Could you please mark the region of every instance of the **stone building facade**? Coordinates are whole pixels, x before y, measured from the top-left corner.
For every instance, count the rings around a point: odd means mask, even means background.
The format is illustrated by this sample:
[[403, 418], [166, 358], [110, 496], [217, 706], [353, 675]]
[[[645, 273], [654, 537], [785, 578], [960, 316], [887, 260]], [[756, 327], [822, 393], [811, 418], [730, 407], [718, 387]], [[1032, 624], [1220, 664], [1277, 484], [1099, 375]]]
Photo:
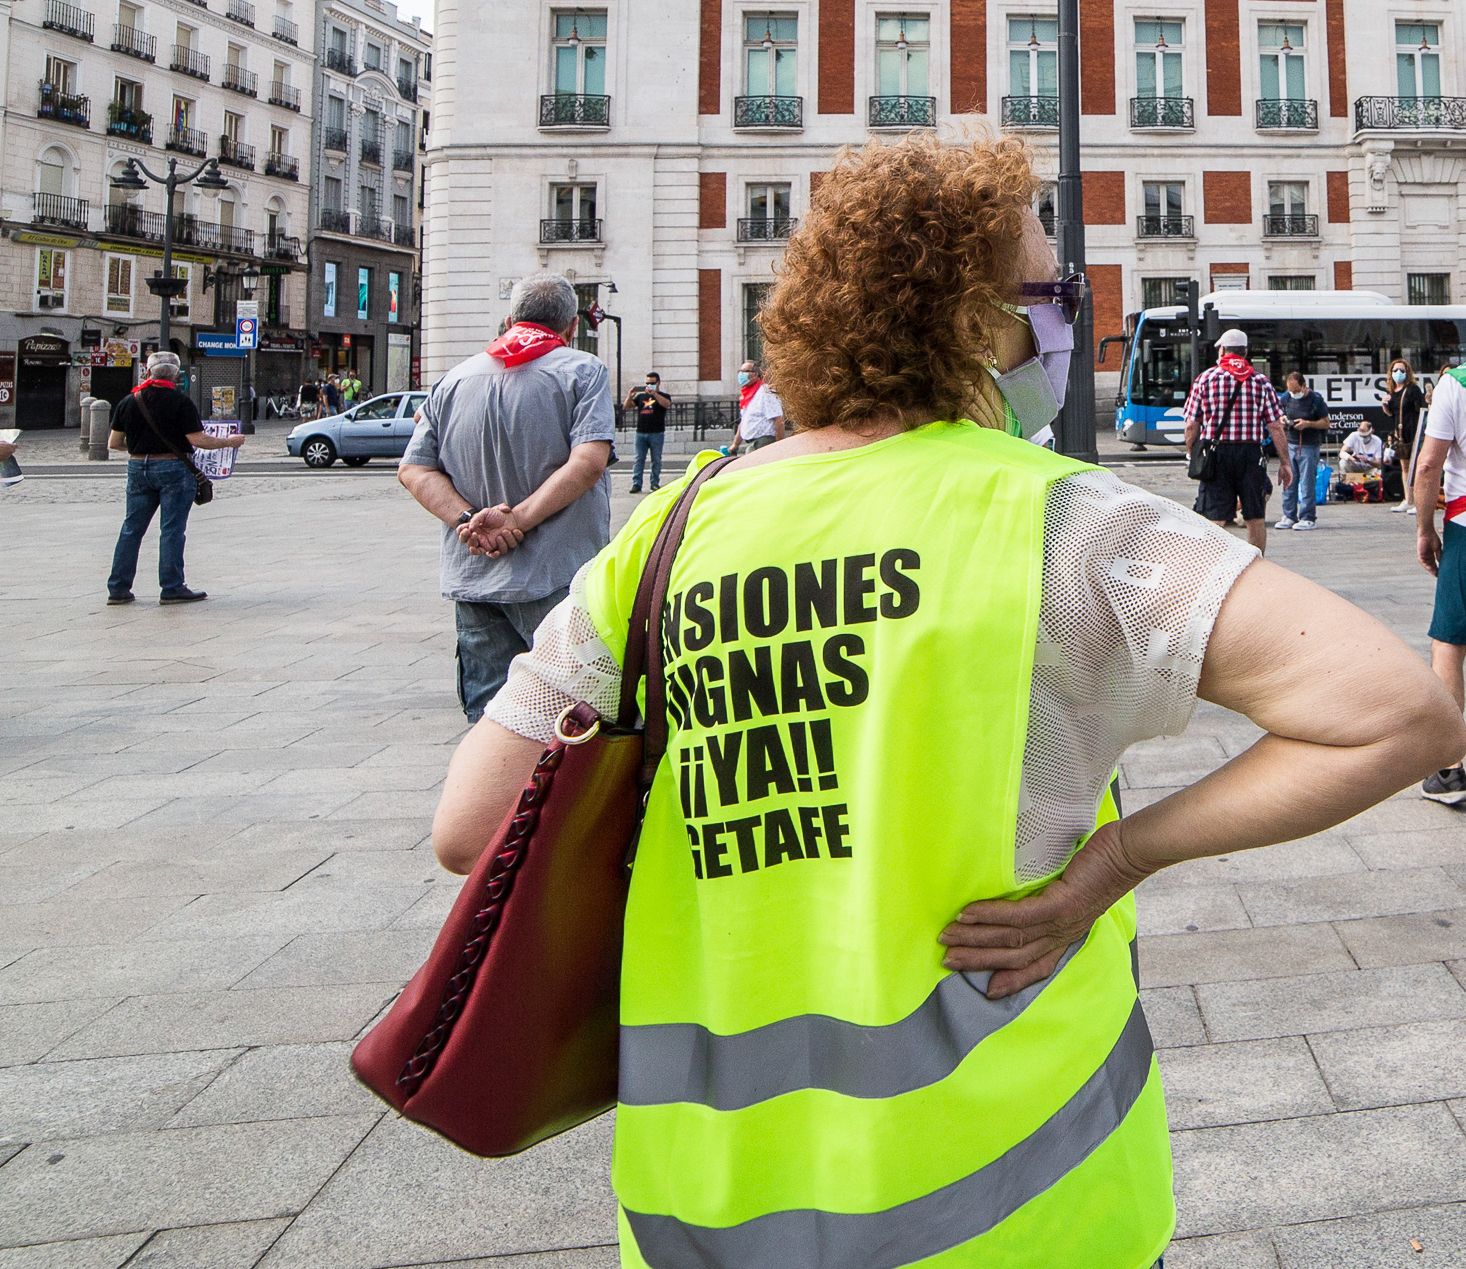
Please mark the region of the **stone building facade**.
[[[623, 320], [627, 373], [656, 368], [674, 394], [726, 396], [739, 362], [758, 346], [752, 317], [787, 236], [840, 146], [925, 126], [956, 136], [976, 124], [1027, 137], [1047, 175], [1057, 166], [1057, 22], [1053, 8], [1020, 0], [795, 0], [772, 6], [721, 0], [526, 5], [526, 21], [495, 24], [495, 75], [482, 74], [480, 37], [500, 8], [490, 0], [439, 0], [435, 118], [426, 171], [424, 376], [430, 381], [494, 333], [514, 278], [543, 267], [562, 270]], [[1081, 4], [1082, 120], [1085, 205], [1096, 339], [1120, 331], [1126, 312], [1171, 300], [1177, 278], [1198, 278], [1205, 289], [1370, 288], [1400, 301], [1465, 299], [1466, 15], [1448, 0], [1165, 0], [1161, 5]], [[614, 364], [615, 331], [602, 325], [595, 346]], [[1052, 191], [1045, 189], [1039, 215], [1053, 217]]]

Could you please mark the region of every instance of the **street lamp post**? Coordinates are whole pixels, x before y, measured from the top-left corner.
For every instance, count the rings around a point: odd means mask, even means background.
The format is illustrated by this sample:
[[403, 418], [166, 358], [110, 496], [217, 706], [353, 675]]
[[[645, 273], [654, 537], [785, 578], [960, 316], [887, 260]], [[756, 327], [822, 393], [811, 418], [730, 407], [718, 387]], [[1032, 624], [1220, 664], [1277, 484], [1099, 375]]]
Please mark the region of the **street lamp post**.
[[[1057, 243], [1061, 277], [1086, 271], [1086, 255], [1080, 159], [1080, 76], [1078, 42], [1078, 0], [1058, 0], [1059, 171], [1057, 185]], [[1055, 427], [1058, 451], [1091, 462], [1098, 460], [1095, 441], [1095, 391], [1093, 361], [1093, 313], [1091, 296], [1085, 295], [1074, 330], [1075, 343], [1065, 404]]]
[[[240, 293], [247, 302], [253, 297], [262, 274], [253, 264], [247, 264], [243, 269], [236, 271], [220, 268], [205, 271], [203, 283], [205, 293], [227, 278], [239, 282]], [[244, 351], [239, 409], [242, 432], [249, 434], [254, 432], [254, 402], [251, 394], [253, 375], [253, 348]], [[222, 306], [223, 294], [222, 290], [215, 300], [216, 325], [226, 325], [229, 319]], [[236, 331], [238, 319], [238, 309], [236, 308]]]

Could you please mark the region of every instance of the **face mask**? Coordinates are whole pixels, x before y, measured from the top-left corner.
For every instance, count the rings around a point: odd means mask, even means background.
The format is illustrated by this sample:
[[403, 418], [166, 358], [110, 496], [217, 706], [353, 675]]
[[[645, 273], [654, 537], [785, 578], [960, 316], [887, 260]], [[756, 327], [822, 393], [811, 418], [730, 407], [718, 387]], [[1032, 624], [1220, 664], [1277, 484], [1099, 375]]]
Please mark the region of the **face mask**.
[[1016, 422], [1019, 435], [1029, 439], [1056, 418], [1066, 396], [1069, 365], [1074, 345], [1073, 327], [1066, 321], [1061, 304], [1041, 303], [1022, 308], [1003, 306], [1027, 322], [1033, 334], [1036, 356], [1001, 374], [993, 366], [989, 369], [1004, 399], [1007, 411]]
[[1307, 394], [1306, 391], [1294, 391], [1290, 390], [1289, 394], [1292, 399], [1301, 400], [1305, 398]]
[[752, 382], [754, 377], [751, 372], [739, 371], [737, 377], [737, 382], [741, 387], [746, 386]]
[[1406, 380], [1407, 376], [1405, 371], [1398, 369], [1393, 372], [1392, 379], [1397, 384], [1403, 384]]

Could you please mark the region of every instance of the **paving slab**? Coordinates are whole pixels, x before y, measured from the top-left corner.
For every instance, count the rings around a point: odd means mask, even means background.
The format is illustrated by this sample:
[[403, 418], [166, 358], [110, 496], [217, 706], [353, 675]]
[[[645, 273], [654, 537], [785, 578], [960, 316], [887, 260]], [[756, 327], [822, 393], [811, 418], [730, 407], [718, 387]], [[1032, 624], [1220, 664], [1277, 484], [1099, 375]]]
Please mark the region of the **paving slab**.
[[281, 1045], [249, 1049], [205, 1087], [195, 1088], [186, 1103], [179, 1103], [167, 1124], [178, 1127], [363, 1113], [385, 1109], [385, 1104], [356, 1080], [349, 1063], [353, 1042], [298, 1045]]
[[[262, 1261], [260, 1269], [361, 1269], [613, 1243], [617, 1210], [609, 1185], [610, 1116], [606, 1116], [512, 1159], [479, 1160], [416, 1126], [392, 1116], [384, 1119]], [[413, 1178], [413, 1219], [403, 1220], [401, 1206], [387, 1197], [399, 1191], [402, 1177]]]
[[1193, 989], [1187, 985], [1167, 988], [1145, 989], [1140, 992], [1140, 998], [1155, 1045], [1157, 1049], [1203, 1044], [1207, 1041], [1206, 1031]]
[[418, 790], [406, 790], [387, 792], [363, 792], [330, 811], [327, 819], [368, 819], [389, 815], [419, 816], [424, 825], [430, 826], [439, 800], [438, 790], [433, 786]]
[[1389, 1027], [1367, 1028], [1310, 1036], [1309, 1043], [1337, 1106], [1344, 1110], [1433, 1101], [1445, 1098], [1466, 1097], [1466, 1018], [1432, 1022], [1411, 1022]]
[[167, 804], [167, 799], [159, 797], [120, 799], [104, 803], [72, 802], [17, 804], [6, 808], [6, 821], [13, 831], [50, 832], [83, 828], [95, 831], [134, 823]]
[[132, 896], [175, 894], [194, 896], [234, 892], [266, 892], [283, 890], [306, 875], [330, 856], [326, 849], [244, 850], [233, 843], [210, 846], [212, 858], [181, 860], [118, 861], [71, 889], [71, 898], [95, 895]]
[[150, 939], [185, 939], [207, 937], [242, 937], [252, 934], [290, 937], [302, 933], [385, 928], [415, 905], [428, 891], [428, 886], [346, 885], [312, 884], [309, 877], [290, 889], [275, 893], [204, 894], [147, 932]]
[[1337, 922], [1334, 928], [1361, 968], [1450, 960], [1466, 956], [1466, 908], [1453, 908], [1440, 911], [1417, 912], [1379, 918]]
[[0, 922], [8, 915], [14, 915], [16, 906], [43, 902], [73, 888], [107, 866], [107, 859], [74, 860], [65, 865], [56, 860], [11, 862], [0, 856]]
[[1188, 861], [1168, 868], [1148, 879], [1145, 885], [1160, 889], [1224, 885], [1365, 872], [1367, 866], [1346, 838], [1322, 833], [1307, 839], [1204, 859]]
[[79, 1141], [39, 1142], [5, 1167], [6, 1202], [0, 1208], [0, 1245], [110, 1234], [142, 1227], [150, 1229], [290, 1216], [302, 1208], [375, 1124], [377, 1116], [352, 1116], [116, 1134]]
[[421, 845], [406, 851], [345, 851], [335, 854], [311, 873], [312, 882], [332, 881], [341, 884], [373, 884], [461, 886], [463, 877], [448, 872], [439, 864], [429, 845]]
[[1466, 892], [1440, 868], [1382, 870], [1239, 886], [1239, 894], [1254, 925], [1290, 924], [1382, 916], [1466, 905]]
[[1147, 988], [1218, 981], [1248, 980], [1355, 969], [1356, 963], [1334, 926], [1322, 923], [1291, 926], [1278, 926], [1226, 931], [1140, 937], [1141, 981]]
[[118, 998], [96, 998], [32, 1004], [0, 1006], [0, 1067], [37, 1061], [63, 1041], [118, 1004]]
[[1466, 1201], [1443, 1205], [1416, 1207], [1325, 1222], [1286, 1226], [1274, 1232], [1282, 1269], [1394, 1269], [1402, 1265], [1414, 1269], [1457, 1269], [1466, 1264]]
[[430, 765], [379, 767], [324, 768], [286, 771], [272, 776], [265, 788], [270, 793], [350, 792], [356, 794], [387, 791], [435, 791], [446, 775], [447, 763], [443, 761]]
[[231, 842], [241, 848], [251, 848], [262, 841], [276, 848], [323, 848], [333, 851], [410, 849], [429, 838], [432, 819], [394, 817], [380, 820], [333, 820], [329, 822], [288, 822], [260, 823], [244, 828]]
[[228, 988], [286, 944], [287, 935], [102, 943], [76, 947], [38, 948], [0, 971], [0, 1005], [33, 1002]]
[[1175, 1240], [1165, 1252], [1166, 1269], [1278, 1269], [1278, 1260], [1270, 1235], [1265, 1232], [1206, 1236]]
[[1169, 1120], [1174, 1130], [1326, 1114], [1336, 1107], [1307, 1043], [1300, 1036], [1276, 1039], [1164, 1049], [1159, 1055]]
[[125, 1269], [250, 1269], [289, 1224], [288, 1219], [273, 1219], [198, 1226], [158, 1231], [127, 1265]]
[[562, 1251], [433, 1262], [429, 1264], [415, 1262], [411, 1265], [388, 1266], [384, 1269], [616, 1269], [620, 1264], [619, 1251], [615, 1245], [579, 1247]]
[[387, 746], [364, 743], [322, 744], [312, 742], [308, 731], [304, 737], [287, 746], [275, 744], [253, 748], [244, 748], [228, 743], [230, 738], [220, 735], [215, 752], [198, 763], [196, 770], [216, 776], [232, 772], [281, 772], [353, 768]]
[[1371, 869], [1412, 869], [1428, 867], [1458, 867], [1466, 865], [1466, 825], [1451, 825], [1423, 830], [1350, 834], [1348, 841]]
[[1173, 1134], [1180, 1236], [1247, 1231], [1267, 1227], [1357, 1215], [1375, 1208], [1388, 1196], [1406, 1196], [1421, 1204], [1457, 1202], [1466, 1176], [1466, 1136], [1444, 1105], [1436, 1103], [1237, 1126], [1194, 1129]]
[[302, 986], [326, 986], [334, 984], [406, 982], [426, 959], [437, 933], [427, 926], [412, 929], [299, 935], [236, 983], [239, 988]]
[[42, 1062], [0, 1069], [0, 1145], [90, 1136], [103, 1133], [161, 1127], [239, 1055], [240, 1050], [228, 1049], [64, 1062]]
[[120, 1269], [149, 1237], [149, 1230], [96, 1238], [49, 1242], [25, 1247], [0, 1248], [0, 1269]]
[[134, 822], [141, 827], [188, 825], [208, 826], [218, 822], [248, 825], [264, 820], [310, 821], [324, 818], [353, 799], [350, 794], [333, 793], [280, 796], [258, 793], [237, 795], [214, 795], [207, 797], [179, 798], [150, 808], [136, 816]]
[[29, 942], [36, 946], [78, 946], [113, 941], [145, 932], [188, 903], [188, 896], [123, 897], [97, 896], [81, 901], [60, 897], [20, 907], [5, 914], [5, 936], [8, 941]]
[[1387, 1025], [1401, 1018], [1440, 1019], [1466, 1016], [1466, 992], [1442, 965], [1416, 965], [1347, 972], [1284, 977], [1250, 982], [1199, 984], [1195, 989], [1208, 1032], [1213, 1041], [1240, 1040]]
[[1252, 923], [1233, 885], [1200, 885], [1170, 887], [1161, 882], [1162, 874], [1145, 882], [1136, 891], [1138, 929], [1142, 936], [1246, 928]]
[[134, 996], [83, 1028], [52, 1050], [52, 1057], [63, 1059], [350, 1039], [396, 990], [396, 985], [366, 985], [321, 988], [287, 988]]

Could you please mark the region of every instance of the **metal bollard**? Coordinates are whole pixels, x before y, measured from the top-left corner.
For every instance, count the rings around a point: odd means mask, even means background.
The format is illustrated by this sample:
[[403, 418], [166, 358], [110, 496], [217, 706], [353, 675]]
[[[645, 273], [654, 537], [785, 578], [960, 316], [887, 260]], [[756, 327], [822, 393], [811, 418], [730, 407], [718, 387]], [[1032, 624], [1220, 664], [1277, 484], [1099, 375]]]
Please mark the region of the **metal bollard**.
[[108, 441], [110, 430], [110, 404], [104, 400], [98, 399], [92, 401], [87, 408], [89, 419], [89, 442], [88, 459], [95, 461], [104, 461], [109, 458]]
[[82, 397], [81, 402], [79, 434], [79, 451], [84, 458], [87, 454], [89, 449], [89, 407], [96, 398], [88, 394]]

